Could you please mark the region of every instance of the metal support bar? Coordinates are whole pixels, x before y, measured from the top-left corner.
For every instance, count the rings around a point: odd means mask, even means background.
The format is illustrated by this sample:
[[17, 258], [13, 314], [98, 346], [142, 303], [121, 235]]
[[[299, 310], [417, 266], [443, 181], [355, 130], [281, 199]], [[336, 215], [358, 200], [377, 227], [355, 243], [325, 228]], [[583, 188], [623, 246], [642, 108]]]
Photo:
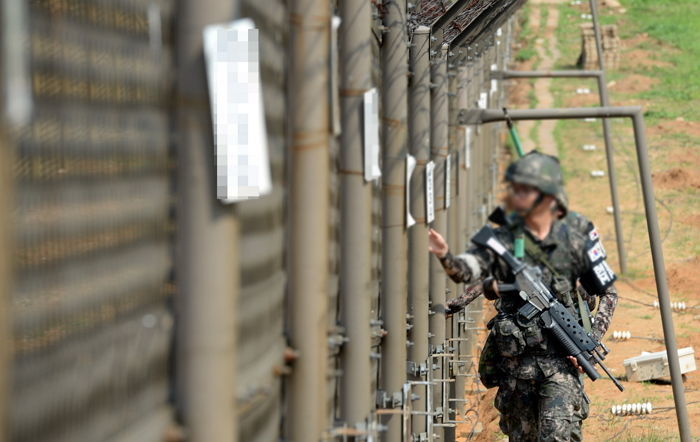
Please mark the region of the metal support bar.
[[[637, 112], [641, 112], [641, 108], [637, 106], [630, 106], [626, 107], [572, 108], [536, 109], [514, 109], [507, 111], [510, 118], [515, 121], [526, 120], [547, 120], [570, 119], [599, 118], [632, 118]], [[503, 110], [499, 109], [462, 109], [459, 114], [460, 124], [482, 124], [496, 122], [505, 121], [505, 116]]]
[[330, 425], [327, 420], [328, 330], [328, 314], [327, 271], [329, 259], [329, 210], [330, 162], [329, 153], [331, 136], [329, 87], [330, 37], [331, 16], [330, 3], [323, 0], [291, 0], [289, 4], [293, 24], [290, 35], [289, 105], [294, 111], [290, 113], [289, 174], [289, 187], [288, 275], [288, 332], [290, 345], [299, 352], [287, 385], [287, 409], [285, 436], [286, 440], [303, 441], [319, 440]]
[[[616, 171], [614, 163], [614, 152], [610, 133], [610, 129], [608, 119], [603, 119], [603, 131], [606, 148], [606, 156], [610, 186], [611, 198], [614, 210], [614, 219], [617, 236], [617, 244], [619, 253], [620, 269], [622, 273], [626, 273], [626, 257], [624, 253], [624, 248], [623, 239], [621, 233], [621, 221], [619, 211], [619, 198], [616, 183]], [[589, 0], [596, 43], [596, 47], [601, 74], [598, 78], [598, 88], [602, 108], [610, 106], [605, 74], [604, 53], [603, 54], [602, 39], [598, 19], [597, 0]]]
[[[645, 133], [645, 127], [642, 107], [626, 107], [577, 108], [563, 109], [533, 109], [509, 111], [510, 119], [517, 120], [569, 119], [592, 118], [628, 118], [632, 119], [640, 175], [655, 277], [664, 334], [664, 339], [671, 376], [675, 407], [680, 436], [683, 442], [690, 442], [692, 438], [678, 356], [671, 306], [664, 261], [661, 238], [656, 211], [653, 184], [649, 163]], [[499, 109], [470, 110], [460, 111], [460, 121], [464, 124], [483, 124], [505, 120], [504, 112]]]
[[[621, 213], [617, 188], [617, 183], [616, 172], [614, 166], [614, 148], [611, 140], [609, 123], [607, 119], [603, 119], [603, 130], [606, 154], [606, 159], [608, 167], [608, 174], [615, 230], [616, 234], [616, 242], [618, 253], [618, 260], [621, 273], [626, 273], [627, 269], [626, 260], [626, 253], [622, 228]], [[600, 99], [599, 99], [601, 107], [609, 107], [609, 102], [604, 72], [601, 65], [601, 70], [574, 70], [552, 71], [491, 71], [491, 78], [499, 80], [508, 79], [541, 78], [595, 78], [597, 83]]]
[[371, 4], [363, 0], [346, 0], [339, 4], [341, 23], [339, 31], [340, 85], [342, 131], [340, 141], [340, 203], [341, 207], [340, 284], [341, 322], [346, 331], [348, 340], [343, 346], [341, 360], [344, 375], [340, 378], [342, 403], [340, 412], [341, 420], [350, 425], [357, 425], [366, 422], [371, 412], [372, 396], [370, 383], [371, 373], [370, 351], [371, 347], [371, 267], [365, 264], [372, 261], [372, 184], [365, 182], [363, 174], [363, 127], [364, 93], [372, 87], [371, 70]]
[[682, 442], [691, 442], [692, 436], [679, 361], [668, 288], [661, 238], [656, 211], [652, 177], [648, 158], [645, 131], [644, 117], [641, 110], [633, 115], [634, 130], [642, 188], [647, 219], [648, 232], [651, 245], [652, 257], [664, 333], [665, 344], [672, 381], [672, 386], [676, 413], [680, 436]]
[[[406, 20], [406, 0], [395, 0], [384, 4], [383, 24], [385, 29], [381, 50], [382, 90], [382, 114], [383, 160], [382, 193], [382, 254], [381, 311], [387, 333], [382, 342], [382, 355], [380, 381], [380, 389], [390, 393], [401, 392], [406, 379], [406, 368], [407, 353], [406, 346], [407, 274], [407, 237], [405, 225], [406, 158], [408, 144], [407, 135], [408, 44]], [[400, 417], [387, 415], [382, 422], [388, 427], [384, 439], [388, 442], [399, 442], [402, 437], [402, 421]]]
[[601, 75], [603, 71], [595, 70], [567, 70], [545, 71], [535, 71], [493, 70], [491, 73], [491, 79], [497, 80], [512, 79], [543, 78], [593, 78]]
[[177, 252], [175, 261], [178, 288], [175, 303], [177, 320], [176, 339], [177, 403], [191, 441], [237, 441], [236, 389], [235, 385], [238, 297], [239, 291], [239, 224], [233, 208], [224, 206], [216, 200], [215, 188], [216, 176], [213, 134], [202, 54], [202, 30], [206, 25], [228, 21], [237, 16], [236, 2], [220, 2], [215, 0], [179, 1], [176, 57], [178, 61], [176, 85], [177, 95], [176, 125], [178, 129], [176, 181], [178, 190], [177, 213]]

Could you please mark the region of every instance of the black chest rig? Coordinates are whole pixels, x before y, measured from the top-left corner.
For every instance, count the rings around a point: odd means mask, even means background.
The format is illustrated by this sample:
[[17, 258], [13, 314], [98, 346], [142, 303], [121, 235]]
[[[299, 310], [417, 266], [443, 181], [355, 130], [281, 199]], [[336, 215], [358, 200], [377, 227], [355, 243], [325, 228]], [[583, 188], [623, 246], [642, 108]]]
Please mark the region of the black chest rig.
[[[508, 218], [502, 208], [498, 208], [490, 215], [489, 220], [509, 230], [514, 237], [513, 246], [514, 255], [529, 262], [541, 268], [543, 281], [563, 305], [570, 309], [575, 309], [573, 300], [575, 296], [572, 276], [558, 270], [550, 263], [571, 259], [565, 248], [559, 248], [549, 252], [544, 249], [524, 232], [523, 225]], [[522, 306], [522, 301], [517, 297], [504, 297], [501, 302], [503, 309], [510, 313]]]

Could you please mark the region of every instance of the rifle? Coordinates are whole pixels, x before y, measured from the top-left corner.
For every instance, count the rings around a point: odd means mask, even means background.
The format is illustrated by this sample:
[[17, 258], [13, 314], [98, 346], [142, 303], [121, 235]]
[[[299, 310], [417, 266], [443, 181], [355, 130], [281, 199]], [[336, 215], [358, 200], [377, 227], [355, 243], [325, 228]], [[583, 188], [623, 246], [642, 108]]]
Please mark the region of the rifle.
[[485, 225], [471, 240], [475, 244], [492, 250], [509, 266], [515, 275], [518, 293], [525, 303], [519, 310], [517, 315], [525, 321], [530, 321], [539, 316], [542, 326], [553, 334], [556, 339], [571, 356], [575, 357], [579, 365], [592, 381], [597, 380], [600, 376], [593, 364], [598, 364], [619, 390], [623, 392], [624, 388], [602, 362], [610, 351], [603, 343], [598, 341], [580, 325], [577, 319], [552, 294], [541, 280], [541, 273], [538, 268], [527, 265], [513, 256], [497, 238], [492, 228]]

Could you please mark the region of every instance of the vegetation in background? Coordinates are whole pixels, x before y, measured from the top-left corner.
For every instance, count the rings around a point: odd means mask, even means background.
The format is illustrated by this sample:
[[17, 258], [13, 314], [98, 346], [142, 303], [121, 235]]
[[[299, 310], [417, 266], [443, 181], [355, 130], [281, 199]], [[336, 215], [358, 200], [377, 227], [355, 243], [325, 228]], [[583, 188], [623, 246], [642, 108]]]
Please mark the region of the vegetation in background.
[[652, 118], [671, 118], [682, 117], [687, 120], [700, 121], [700, 62], [700, 0], [676, 0], [672, 2], [653, 0], [623, 0], [622, 3], [627, 10], [623, 18], [625, 26], [621, 28], [622, 36], [628, 38], [641, 33], [647, 33], [651, 38], [648, 49], [656, 52], [658, 60], [669, 62], [672, 66], [651, 68], [644, 74], [660, 79], [659, 84], [651, 90], [640, 93], [639, 98], [651, 100], [647, 115]]

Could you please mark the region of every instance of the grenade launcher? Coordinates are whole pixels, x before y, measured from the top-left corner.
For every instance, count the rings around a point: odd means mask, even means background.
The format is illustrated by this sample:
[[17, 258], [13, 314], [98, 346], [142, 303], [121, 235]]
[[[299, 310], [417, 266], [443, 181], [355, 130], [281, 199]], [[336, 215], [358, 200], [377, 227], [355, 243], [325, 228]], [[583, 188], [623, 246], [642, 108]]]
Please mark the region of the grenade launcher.
[[577, 319], [571, 314], [567, 308], [556, 299], [541, 280], [541, 273], [539, 269], [525, 264], [513, 256], [501, 242], [496, 237], [491, 227], [485, 226], [470, 240], [477, 245], [488, 248], [498, 255], [511, 269], [515, 276], [519, 295], [526, 303], [518, 310], [518, 317], [525, 321], [529, 321], [538, 317], [543, 328], [549, 330], [569, 355], [575, 357], [579, 365], [591, 380], [595, 381], [601, 376], [593, 366], [597, 363], [621, 392], [625, 389], [602, 362], [609, 350], [603, 343], [598, 341], [580, 325]]

